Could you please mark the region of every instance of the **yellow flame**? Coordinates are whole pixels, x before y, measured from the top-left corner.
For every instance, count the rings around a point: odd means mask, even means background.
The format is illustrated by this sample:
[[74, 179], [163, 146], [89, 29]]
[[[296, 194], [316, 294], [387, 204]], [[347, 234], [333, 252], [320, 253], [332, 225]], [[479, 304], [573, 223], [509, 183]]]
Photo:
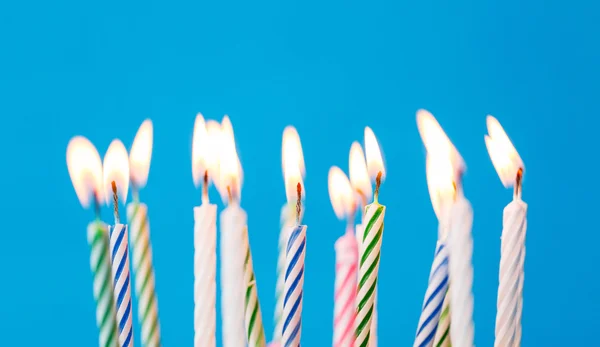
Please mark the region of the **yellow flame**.
[[211, 120], [205, 122], [200, 112], [196, 118], [194, 128], [192, 148], [192, 170], [194, 183], [198, 188], [203, 180], [204, 173], [208, 172], [209, 183], [219, 179], [219, 161], [221, 134], [221, 126], [218, 122]]
[[362, 198], [366, 199], [366, 201], [370, 201], [372, 197], [372, 186], [370, 181], [364, 152], [360, 144], [356, 141], [351, 144], [349, 159], [349, 175], [351, 184], [355, 191], [360, 192]]
[[455, 194], [455, 190], [453, 176], [454, 176], [452, 164], [448, 157], [442, 156], [428, 155], [426, 161], [426, 174], [429, 193], [433, 208], [436, 215], [440, 220], [441, 214], [442, 206], [448, 202], [453, 200]]
[[228, 116], [225, 116], [222, 121], [221, 126], [221, 132], [219, 170], [220, 178], [217, 183], [217, 187], [222, 197], [226, 201], [228, 201], [229, 197], [228, 187], [234, 200], [239, 201], [241, 198], [241, 190], [243, 175], [241, 164], [237, 152], [233, 130], [231, 122]]
[[116, 183], [119, 198], [124, 202], [126, 201], [129, 184], [129, 160], [126, 148], [120, 140], [113, 140], [110, 145], [105, 155], [103, 164], [104, 168], [104, 193], [106, 201], [108, 202], [112, 201], [113, 196], [112, 187], [112, 181]]
[[85, 208], [89, 207], [93, 195], [100, 204], [103, 201], [102, 196], [102, 164], [100, 156], [93, 144], [87, 138], [80, 136], [76, 136], [70, 140], [67, 149], [67, 164], [70, 177], [81, 205]]
[[132, 145], [129, 157], [130, 173], [131, 181], [134, 188], [143, 188], [147, 182], [149, 172], [153, 145], [153, 125], [152, 120], [148, 119], [143, 122], [138, 131]]
[[444, 157], [449, 158], [455, 175], [459, 172], [465, 172], [466, 167], [462, 158], [457, 150], [432, 114], [425, 110], [418, 110], [417, 115], [417, 123], [420, 134], [427, 151], [428, 155], [439, 157]]
[[515, 184], [517, 173], [520, 169], [524, 170], [524, 164], [517, 151], [497, 119], [490, 115], [489, 114], [486, 121], [489, 135], [485, 135], [485, 141], [491, 160], [504, 186], [508, 188]]
[[288, 126], [284, 129], [282, 143], [282, 162], [285, 188], [286, 192], [286, 196], [289, 203], [294, 203], [297, 199], [297, 185], [299, 182], [302, 186], [302, 199], [305, 195], [305, 190], [303, 184], [303, 179], [305, 175], [305, 167], [302, 147], [299, 135], [295, 128], [292, 126]]
[[384, 180], [386, 173], [382, 155], [380, 147], [374, 133], [370, 127], [366, 127], [364, 133], [365, 139], [365, 143], [366, 161], [367, 167], [371, 180], [375, 180], [375, 179], [380, 171], [382, 174], [382, 180]]
[[340, 219], [350, 216], [355, 210], [355, 197], [349, 179], [341, 169], [336, 166], [332, 166], [329, 171], [328, 180], [328, 186], [330, 199], [336, 216]]

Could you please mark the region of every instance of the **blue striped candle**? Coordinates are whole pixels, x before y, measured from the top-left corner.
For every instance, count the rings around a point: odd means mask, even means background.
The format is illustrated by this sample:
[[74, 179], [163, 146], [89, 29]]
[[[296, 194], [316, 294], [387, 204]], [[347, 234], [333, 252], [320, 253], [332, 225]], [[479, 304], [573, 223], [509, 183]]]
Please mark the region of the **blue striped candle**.
[[306, 241], [306, 226], [300, 225], [292, 227], [288, 241], [286, 253], [286, 262], [283, 317], [284, 317], [282, 347], [296, 347], [300, 346], [301, 332], [301, 319], [303, 296], [304, 268], [305, 263]]
[[429, 284], [426, 292], [415, 340], [413, 347], [429, 347], [433, 346], [434, 339], [442, 310], [442, 307], [447, 290], [449, 281], [448, 268], [448, 253], [447, 249], [443, 243], [438, 241], [432, 266], [429, 279]]
[[117, 319], [119, 334], [119, 343], [121, 347], [133, 347], [132, 307], [131, 298], [130, 267], [128, 251], [128, 240], [127, 225], [116, 223], [112, 229], [110, 235], [110, 246], [111, 252], [114, 293], [116, 299], [117, 315]]

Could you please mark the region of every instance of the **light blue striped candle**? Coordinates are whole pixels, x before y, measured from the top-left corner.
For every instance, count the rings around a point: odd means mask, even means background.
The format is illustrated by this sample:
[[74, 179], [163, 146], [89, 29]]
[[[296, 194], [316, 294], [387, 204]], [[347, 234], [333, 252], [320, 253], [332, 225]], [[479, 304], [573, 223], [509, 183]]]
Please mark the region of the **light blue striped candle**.
[[429, 284], [427, 288], [414, 344], [413, 347], [429, 347], [433, 346], [434, 339], [442, 311], [442, 307], [447, 290], [449, 281], [448, 266], [448, 253], [447, 249], [443, 243], [438, 241], [429, 279]]
[[130, 269], [130, 265], [128, 251], [128, 234], [126, 225], [117, 223], [112, 229], [110, 236], [110, 244], [111, 252], [114, 293], [116, 299], [117, 317], [119, 336], [119, 342], [121, 347], [133, 347], [132, 307], [131, 298]]
[[296, 347], [300, 346], [301, 332], [301, 320], [303, 297], [304, 270], [306, 247], [306, 226], [300, 225], [295, 227], [291, 230], [287, 245], [286, 256], [285, 285], [284, 293], [285, 293], [284, 301], [283, 318], [284, 316], [282, 347]]

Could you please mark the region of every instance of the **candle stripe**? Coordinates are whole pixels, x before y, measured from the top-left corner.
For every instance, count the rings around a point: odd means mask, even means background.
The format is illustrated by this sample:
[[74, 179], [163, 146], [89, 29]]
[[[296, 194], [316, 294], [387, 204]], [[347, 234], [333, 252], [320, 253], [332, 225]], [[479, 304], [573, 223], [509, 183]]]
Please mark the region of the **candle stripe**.
[[195, 220], [194, 231], [194, 328], [195, 335], [194, 338], [194, 347], [216, 347], [216, 230], [216, 217], [217, 207], [213, 204], [202, 204], [202, 206], [194, 208], [194, 216]]
[[128, 248], [127, 226], [122, 224], [116, 224], [113, 228], [110, 237], [110, 246], [112, 250], [112, 261], [113, 281], [114, 291], [117, 296], [117, 316], [119, 331], [118, 339], [121, 347], [128, 347], [132, 346], [133, 332], [132, 325], [131, 302], [131, 295]]
[[442, 311], [439, 318], [439, 322], [433, 342], [433, 346], [438, 347], [451, 347], [450, 336], [450, 309], [449, 302], [450, 304], [449, 290], [451, 289], [448, 288], [444, 296]]
[[284, 347], [299, 347], [301, 335], [301, 321], [303, 294], [304, 270], [305, 249], [306, 241], [306, 226], [297, 226], [292, 229], [286, 248], [285, 294], [284, 301], [284, 312], [283, 335], [282, 339]]
[[366, 206], [364, 219], [368, 221], [362, 238], [362, 255], [360, 260], [359, 275], [359, 281], [357, 293], [357, 299], [358, 301], [356, 318], [358, 323], [355, 332], [355, 346], [366, 347], [369, 343], [372, 318], [374, 307], [374, 294], [377, 282], [378, 271], [380, 258], [381, 244], [383, 229], [383, 222], [385, 207], [378, 204], [374, 203]]
[[246, 255], [244, 263], [244, 273], [246, 289], [245, 302], [245, 313], [246, 333], [248, 345], [250, 347], [266, 347], [266, 341], [258, 297], [256, 282], [254, 273], [251, 253], [248, 236], [247, 228], [244, 229], [244, 246], [246, 249]]
[[118, 347], [117, 334], [117, 325], [114, 298], [112, 290], [110, 256], [108, 232], [105, 225], [99, 222], [92, 222], [88, 228], [88, 243], [90, 244], [91, 252], [90, 263], [93, 276], [93, 291], [96, 302], [96, 320], [99, 331], [99, 347]]
[[131, 225], [131, 236], [132, 240], [131, 247], [135, 280], [135, 285], [136, 295], [138, 299], [138, 317], [142, 332], [141, 338], [143, 346], [150, 347], [158, 347], [161, 345], [160, 338], [160, 330], [158, 316], [158, 309], [155, 288], [155, 278], [152, 257], [152, 250], [150, 240], [150, 232], [146, 205], [135, 202], [128, 206], [128, 219]]
[[434, 260], [430, 273], [429, 282], [424, 301], [414, 344], [414, 347], [428, 347], [432, 346], [437, 329], [444, 299], [448, 286], [448, 254], [444, 243], [438, 242], [435, 253]]

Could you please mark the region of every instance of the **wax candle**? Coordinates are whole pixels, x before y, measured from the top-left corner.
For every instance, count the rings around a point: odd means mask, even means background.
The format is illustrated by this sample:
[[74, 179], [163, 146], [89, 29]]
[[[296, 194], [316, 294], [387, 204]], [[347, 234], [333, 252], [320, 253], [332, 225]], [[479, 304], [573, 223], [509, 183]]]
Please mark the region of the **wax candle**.
[[370, 337], [370, 332], [375, 301], [375, 292], [378, 279], [378, 272], [380, 261], [380, 257], [385, 211], [385, 206], [379, 204], [378, 199], [380, 185], [385, 173], [380, 147], [372, 130], [368, 126], [365, 130], [365, 146], [367, 166], [370, 176], [376, 178], [376, 185], [373, 202], [365, 207], [365, 217], [364, 215], [365, 226], [363, 234], [360, 239], [361, 243], [361, 256], [359, 260], [359, 273], [357, 291], [357, 311], [355, 335], [355, 346], [360, 347], [364, 347], [369, 345]]
[[335, 214], [341, 220], [347, 217], [348, 221], [346, 231], [335, 243], [336, 261], [334, 301], [334, 324], [333, 347], [350, 347], [354, 345], [354, 329], [356, 315], [355, 306], [358, 263], [358, 245], [354, 232], [353, 223], [356, 206], [353, 190], [347, 177], [340, 168], [334, 166], [330, 169], [328, 179], [329, 195]]
[[[417, 121], [420, 134], [427, 150], [428, 170], [428, 184], [437, 189], [430, 189], [430, 195], [436, 214], [440, 215], [440, 209], [442, 216], [439, 221], [443, 229], [447, 223], [447, 230], [446, 243], [448, 251], [448, 275], [452, 288], [449, 288], [445, 298], [441, 301], [441, 296], [437, 296], [438, 307], [441, 302], [441, 316], [434, 338], [434, 346], [447, 345], [449, 334], [451, 344], [457, 347], [473, 347], [474, 331], [472, 319], [473, 308], [472, 287], [472, 240], [471, 236], [472, 218], [472, 209], [462, 193], [461, 178], [466, 169], [464, 161], [435, 118], [427, 110], [418, 110], [417, 115]], [[450, 329], [448, 334], [448, 324]]]
[[258, 300], [258, 295], [250, 295], [249, 300], [244, 300], [248, 288], [255, 290], [255, 283], [245, 282], [247, 280], [253, 281], [253, 276], [244, 274], [253, 272], [250, 262], [245, 261], [249, 253], [249, 244], [247, 240], [247, 214], [240, 206], [242, 174], [241, 164], [237, 153], [233, 131], [229, 118], [225, 116], [222, 122], [222, 136], [220, 160], [220, 177], [218, 187], [222, 196], [228, 205], [221, 214], [221, 235], [222, 291], [223, 339], [225, 347], [230, 347], [244, 346], [247, 340], [252, 346], [258, 341], [264, 343], [258, 336], [265, 335], [262, 320], [251, 320], [252, 315], [246, 315], [246, 311], [252, 311], [255, 316], [259, 314], [260, 306]]
[[[295, 186], [288, 176], [295, 174], [304, 179], [305, 171], [303, 153], [300, 138], [296, 129], [292, 126], [287, 126], [284, 130], [282, 138], [282, 166], [287, 200], [281, 209], [280, 220], [280, 230], [278, 246], [277, 277], [275, 299], [274, 322], [274, 330], [272, 340], [273, 344], [281, 341], [283, 321], [282, 319], [283, 309], [286, 257], [287, 242], [289, 237], [289, 232], [294, 225], [296, 220], [295, 203]], [[302, 215], [300, 215], [300, 222], [302, 219]]]
[[258, 298], [257, 288], [253, 266], [251, 253], [247, 230], [247, 226], [244, 230], [243, 250], [245, 250], [244, 271], [244, 284], [246, 289], [245, 296], [245, 314], [246, 334], [249, 347], [266, 347], [266, 342], [261, 311]]
[[495, 346], [520, 346], [521, 338], [521, 325], [525, 248], [525, 237], [527, 226], [527, 204], [521, 200], [521, 187], [524, 164], [514, 146], [497, 120], [491, 116], [487, 116], [487, 125], [489, 136], [485, 136], [485, 142], [493, 164], [504, 186], [508, 188], [514, 186], [513, 201], [506, 206], [503, 215], [503, 226], [501, 242], [501, 253], [497, 309]]
[[209, 201], [208, 188], [214, 178], [218, 177], [220, 123], [213, 121], [205, 122], [201, 114], [197, 114], [194, 127], [192, 153], [192, 170], [194, 183], [197, 187], [202, 184], [202, 204], [194, 209], [194, 347], [216, 347], [216, 228], [217, 206]]
[[135, 291], [138, 301], [138, 317], [141, 328], [141, 341], [143, 346], [150, 347], [157, 347], [161, 345], [157, 298], [155, 290], [155, 278], [152, 257], [152, 248], [150, 240], [150, 228], [146, 204], [139, 202], [139, 190], [146, 185], [149, 171], [153, 140], [153, 126], [151, 120], [145, 120], [140, 127], [134, 140], [129, 156], [130, 174], [130, 180], [132, 188], [133, 202], [127, 206], [127, 217], [131, 226], [131, 247], [135, 287]]
[[102, 185], [102, 162], [96, 149], [90, 141], [83, 137], [77, 136], [70, 140], [67, 149], [67, 165], [70, 176], [81, 205], [85, 208], [89, 208], [91, 200], [94, 200], [96, 209], [96, 220], [89, 224], [87, 230], [87, 238], [90, 248], [90, 264], [93, 276], [93, 293], [96, 304], [96, 320], [99, 331], [99, 347], [119, 347], [114, 298], [112, 288], [108, 230], [105, 224], [100, 221], [100, 209]]
[[[435, 213], [439, 220], [438, 237], [434, 259], [431, 269], [427, 288], [414, 344], [415, 347], [425, 347], [436, 346], [435, 339], [443, 310], [443, 305], [447, 292], [449, 282], [448, 265], [448, 253], [446, 241], [449, 220], [448, 207], [448, 202], [451, 202], [454, 195], [454, 189], [446, 190], [442, 180], [437, 175], [445, 172], [444, 168], [436, 167], [439, 162], [432, 161], [428, 156], [426, 170], [428, 187]], [[443, 328], [449, 328], [449, 322], [441, 322]], [[447, 320], [448, 314], [443, 317]], [[444, 335], [439, 335], [441, 340]]]
[[115, 139], [109, 147], [104, 159], [104, 178], [106, 199], [113, 199], [115, 223], [110, 232], [110, 246], [112, 265], [113, 284], [114, 294], [116, 298], [117, 317], [119, 332], [119, 342], [122, 347], [129, 347], [133, 345], [132, 307], [131, 298], [130, 267], [130, 263], [128, 251], [128, 232], [127, 225], [121, 223], [119, 212], [119, 196], [124, 201], [126, 200], [128, 187], [129, 175], [129, 167], [127, 151], [121, 141]]
[[289, 237], [286, 252], [286, 262], [284, 296], [284, 308], [283, 312], [284, 316], [282, 343], [283, 347], [299, 347], [301, 339], [303, 292], [306, 245], [306, 232], [307, 226], [299, 224], [299, 218], [301, 211], [301, 185], [300, 181], [297, 185], [298, 202], [297, 200], [297, 218], [296, 225], [290, 228]]

